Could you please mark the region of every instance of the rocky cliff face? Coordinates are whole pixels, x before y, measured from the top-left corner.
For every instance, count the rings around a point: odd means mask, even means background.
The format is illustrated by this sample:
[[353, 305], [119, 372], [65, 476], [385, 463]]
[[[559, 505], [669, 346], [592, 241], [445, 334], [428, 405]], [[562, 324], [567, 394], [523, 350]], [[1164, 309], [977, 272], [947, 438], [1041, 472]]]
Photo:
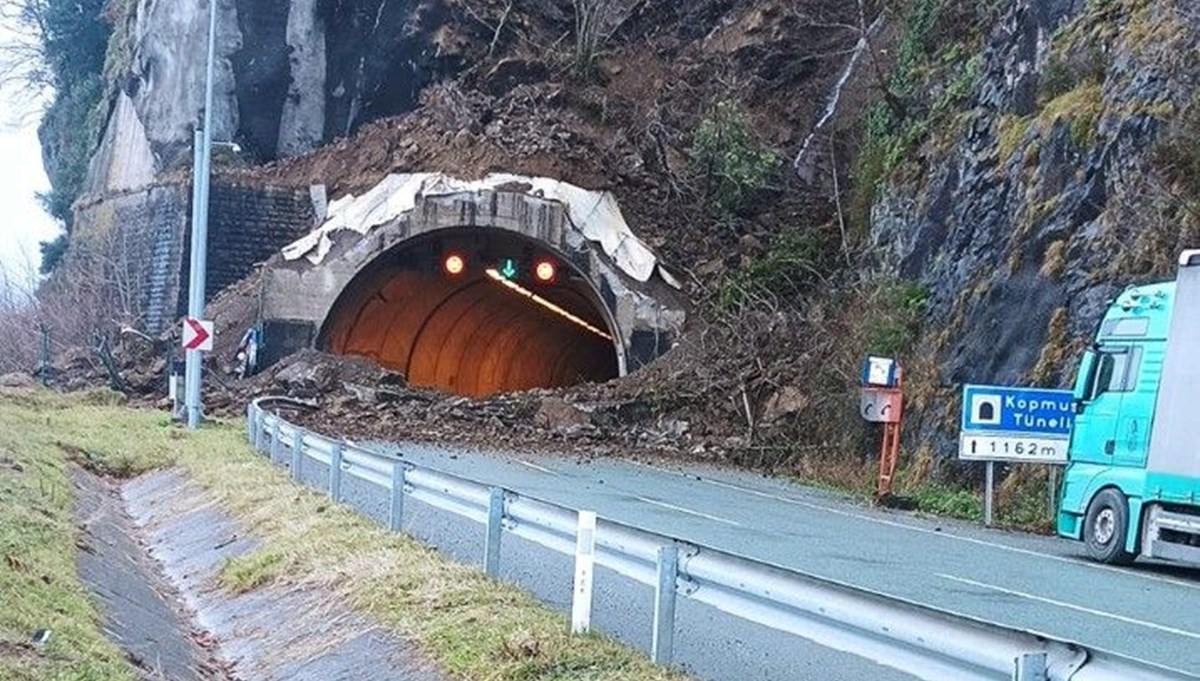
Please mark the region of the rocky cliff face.
[[1128, 0], [1022, 0], [1005, 9], [988, 37], [979, 80], [966, 108], [944, 130], [935, 130], [916, 155], [919, 172], [901, 167], [873, 206], [871, 234], [888, 268], [902, 278], [919, 280], [929, 291], [928, 319], [919, 355], [926, 355], [924, 381], [940, 399], [926, 398], [921, 406], [942, 406], [923, 415], [920, 442], [937, 441], [948, 451], [957, 411], [955, 386], [967, 382], [1066, 385], [1081, 347], [1091, 339], [1109, 301], [1122, 287], [1150, 279], [1171, 277], [1178, 249], [1200, 243], [1192, 196], [1180, 183], [1178, 146], [1190, 146], [1188, 123], [1198, 102], [1200, 14], [1191, 2]]
[[[450, 9], [440, 0], [215, 0], [218, 4], [218, 29], [214, 114], [214, 139], [237, 143], [251, 162], [263, 162], [308, 151], [357, 129], [362, 123], [412, 110], [422, 87], [456, 71], [461, 65], [459, 44], [446, 24]], [[193, 130], [203, 110], [209, 4], [130, 0], [112, 50], [123, 57], [111, 70], [120, 87], [103, 142], [93, 162], [89, 189], [94, 192], [137, 186], [146, 178], [188, 164]]]

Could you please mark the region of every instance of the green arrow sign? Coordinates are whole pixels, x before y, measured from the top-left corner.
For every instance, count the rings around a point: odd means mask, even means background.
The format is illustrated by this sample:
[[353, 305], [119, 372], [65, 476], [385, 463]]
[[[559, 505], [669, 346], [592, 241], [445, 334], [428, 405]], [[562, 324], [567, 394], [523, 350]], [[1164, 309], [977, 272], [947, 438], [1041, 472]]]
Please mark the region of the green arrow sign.
[[511, 258], [507, 258], [501, 261], [501, 265], [499, 271], [504, 278], [511, 281], [517, 277], [518, 269], [516, 261]]

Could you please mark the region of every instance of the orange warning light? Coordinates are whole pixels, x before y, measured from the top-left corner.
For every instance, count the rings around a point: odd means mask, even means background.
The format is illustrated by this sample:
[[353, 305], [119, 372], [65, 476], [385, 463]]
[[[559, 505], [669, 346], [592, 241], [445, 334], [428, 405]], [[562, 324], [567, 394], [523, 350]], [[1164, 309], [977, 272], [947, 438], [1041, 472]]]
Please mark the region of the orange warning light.
[[553, 283], [557, 276], [557, 268], [553, 261], [543, 260], [537, 263], [534, 273], [537, 280], [541, 283]]
[[451, 254], [446, 256], [443, 262], [443, 268], [446, 274], [450, 276], [458, 276], [464, 273], [466, 269], [466, 262], [464, 257], [459, 254]]

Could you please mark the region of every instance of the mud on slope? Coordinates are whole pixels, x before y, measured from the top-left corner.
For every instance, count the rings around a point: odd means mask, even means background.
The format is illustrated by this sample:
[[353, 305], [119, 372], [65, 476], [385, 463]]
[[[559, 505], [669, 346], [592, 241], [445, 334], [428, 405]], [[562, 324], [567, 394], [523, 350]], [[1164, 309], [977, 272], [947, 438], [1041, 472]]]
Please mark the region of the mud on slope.
[[[859, 35], [857, 5], [826, 0], [703, 0], [685, 3], [620, 1], [614, 31], [593, 71], [581, 74], [571, 66], [573, 17], [570, 3], [547, 0], [515, 4], [491, 0], [454, 0], [456, 29], [493, 50], [480, 56], [460, 78], [425, 89], [415, 112], [366, 125], [356, 134], [308, 155], [258, 168], [226, 171], [244, 178], [283, 184], [326, 184], [332, 197], [365, 189], [390, 172], [443, 171], [469, 178], [496, 171], [555, 177], [588, 188], [614, 190], [635, 229], [674, 264], [689, 270], [708, 263], [709, 275], [737, 263], [747, 249], [741, 240], [746, 234], [767, 242], [780, 230], [807, 230], [827, 224], [835, 209], [826, 188], [804, 186], [785, 169], [816, 120]], [[722, 99], [739, 100], [751, 114], [756, 130], [782, 157], [770, 190], [748, 211], [714, 230], [715, 218], [703, 198], [704, 182], [688, 157], [693, 134], [702, 118]]]

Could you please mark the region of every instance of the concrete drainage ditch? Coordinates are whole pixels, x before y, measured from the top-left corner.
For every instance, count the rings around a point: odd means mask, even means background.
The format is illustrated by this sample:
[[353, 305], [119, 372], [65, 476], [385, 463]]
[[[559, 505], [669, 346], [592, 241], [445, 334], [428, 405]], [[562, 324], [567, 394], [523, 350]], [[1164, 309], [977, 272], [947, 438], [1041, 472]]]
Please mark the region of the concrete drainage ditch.
[[226, 561], [253, 551], [257, 544], [245, 536], [237, 522], [208, 500], [206, 493], [179, 471], [156, 472], [119, 485], [81, 470], [76, 472], [77, 520], [84, 533], [77, 567], [83, 580], [101, 602], [109, 635], [142, 671], [143, 678], [179, 681], [271, 680], [306, 681], [440, 681], [441, 675], [409, 644], [345, 608], [328, 594], [272, 587], [235, 595], [217, 585], [217, 576]]

